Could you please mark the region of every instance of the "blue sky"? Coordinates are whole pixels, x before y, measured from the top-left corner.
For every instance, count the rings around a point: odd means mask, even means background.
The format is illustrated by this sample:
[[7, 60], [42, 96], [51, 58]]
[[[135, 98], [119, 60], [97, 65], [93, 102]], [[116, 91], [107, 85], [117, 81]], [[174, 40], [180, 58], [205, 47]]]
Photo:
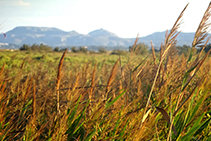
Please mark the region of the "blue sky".
[[139, 32], [139, 36], [144, 36], [159, 31], [164, 31], [171, 28], [179, 15], [188, 2], [189, 3], [188, 7], [183, 18], [183, 23], [180, 29], [184, 32], [195, 32], [210, 1], [211, 0], [0, 0], [0, 14], [1, 12], [0, 21], [1, 25], [0, 28], [0, 32], [6, 32], [18, 26], [30, 26], [51, 27], [55, 27], [67, 31], [74, 30], [82, 34], [86, 34], [95, 29], [103, 28], [116, 34], [120, 37], [128, 38], [135, 37]]

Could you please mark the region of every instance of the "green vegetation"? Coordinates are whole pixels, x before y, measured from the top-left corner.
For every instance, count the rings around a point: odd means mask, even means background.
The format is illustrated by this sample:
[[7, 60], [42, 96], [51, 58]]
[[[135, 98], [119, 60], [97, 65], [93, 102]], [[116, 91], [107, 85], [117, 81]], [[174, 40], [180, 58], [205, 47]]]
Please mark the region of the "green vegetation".
[[148, 53], [148, 49], [149, 47], [143, 43], [141, 43], [137, 44], [134, 48], [133, 46], [129, 47], [129, 51], [132, 52], [137, 52], [135, 53], [139, 54], [143, 55]]
[[77, 48], [75, 47], [71, 47], [71, 51], [75, 53], [80, 52], [84, 53], [88, 52], [87, 48], [85, 47], [81, 47]]
[[24, 46], [20, 47], [20, 49], [21, 51], [26, 50], [39, 51], [52, 51], [52, 48], [46, 45], [42, 44], [38, 45], [34, 44], [32, 46], [24, 44], [22, 45]]
[[191, 47], [186, 45], [182, 45], [184, 46], [178, 46], [176, 47], [178, 51], [179, 55], [184, 54], [186, 56], [188, 56], [191, 50]]
[[211, 44], [209, 44], [204, 47], [206, 48], [201, 48], [197, 51], [199, 52], [204, 51], [206, 54], [211, 48]]
[[99, 53], [106, 53], [107, 52], [105, 48], [101, 47], [99, 47], [99, 50], [98, 48]]
[[[191, 47], [188, 51], [187, 55], [177, 53], [175, 42], [183, 13], [187, 6], [182, 12], [172, 28], [159, 52], [155, 52], [152, 44], [152, 54], [147, 50], [147, 55], [139, 55], [143, 51], [142, 44], [136, 45], [138, 38], [128, 52], [121, 54], [116, 50], [117, 54], [102, 53], [91, 54], [88, 52], [83, 52], [54, 51], [34, 50], [30, 47], [23, 46], [24, 50], [15, 52], [5, 51], [0, 52], [0, 121], [0, 140], [18, 140], [29, 141], [34, 140], [53, 141], [57, 140], [61, 141], [65, 140], [72, 141], [77, 140], [84, 141], [113, 140], [117, 141], [166, 140], [188, 141], [189, 140], [211, 140], [211, 86], [211, 68], [210, 64], [211, 60], [209, 56], [210, 50], [205, 53], [202, 52], [206, 46], [207, 28], [209, 24], [208, 20], [211, 14], [211, 5], [210, 4], [197, 30]], [[196, 46], [202, 46], [202, 51], [197, 53], [195, 50]]]

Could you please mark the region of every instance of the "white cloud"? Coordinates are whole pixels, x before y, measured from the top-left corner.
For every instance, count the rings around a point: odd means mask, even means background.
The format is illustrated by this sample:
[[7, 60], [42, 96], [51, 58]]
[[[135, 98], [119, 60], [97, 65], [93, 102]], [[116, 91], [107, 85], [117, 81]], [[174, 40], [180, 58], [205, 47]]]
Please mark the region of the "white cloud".
[[23, 0], [19, 0], [15, 3], [17, 3], [17, 5], [23, 6], [27, 6], [31, 4], [28, 2], [24, 2]]
[[13, 5], [14, 6], [28, 6], [31, 4], [28, 2], [26, 2], [22, 0], [10, 0], [6, 1], [0, 1], [1, 6], [2, 5], [9, 6]]

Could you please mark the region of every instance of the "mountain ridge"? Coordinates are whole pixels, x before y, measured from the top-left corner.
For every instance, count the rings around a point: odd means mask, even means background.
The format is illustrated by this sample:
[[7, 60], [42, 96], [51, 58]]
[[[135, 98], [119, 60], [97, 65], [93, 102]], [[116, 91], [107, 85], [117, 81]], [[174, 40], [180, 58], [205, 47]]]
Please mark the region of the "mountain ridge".
[[[73, 31], [64, 31], [60, 29], [53, 27], [45, 27], [25, 26], [19, 26], [7, 32], [6, 33], [7, 37], [6, 39], [0, 38], [0, 43], [7, 43], [20, 45], [25, 44], [46, 44], [53, 47], [58, 46], [108, 46], [112, 47], [117, 46], [128, 47], [134, 44], [135, 38], [123, 38], [119, 37], [114, 33], [104, 29], [103, 28], [94, 30], [90, 32], [87, 34], [81, 34], [76, 31], [72, 30]], [[160, 47], [161, 42], [164, 42], [165, 38], [165, 31], [161, 32], [155, 32], [146, 36], [142, 37], [139, 38], [139, 42], [145, 43], [146, 45], [150, 46], [150, 40], [151, 40], [156, 48]], [[178, 45], [191, 45], [193, 38], [195, 33], [188, 32], [190, 33], [181, 32], [177, 38], [178, 42], [177, 46]]]

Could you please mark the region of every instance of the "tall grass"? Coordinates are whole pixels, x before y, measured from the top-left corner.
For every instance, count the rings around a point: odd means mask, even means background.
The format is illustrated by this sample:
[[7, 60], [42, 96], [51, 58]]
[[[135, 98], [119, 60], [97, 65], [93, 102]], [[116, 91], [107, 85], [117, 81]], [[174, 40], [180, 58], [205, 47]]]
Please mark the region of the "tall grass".
[[[137, 50], [133, 50], [128, 57], [127, 61], [123, 63], [123, 57], [118, 56], [112, 60], [113, 64], [109, 64], [105, 61], [88, 61], [83, 63], [83, 65], [71, 62], [70, 58], [74, 56], [66, 51], [55, 61], [38, 60], [34, 61], [33, 57], [28, 56], [23, 62], [15, 65], [14, 56], [9, 56], [7, 61], [2, 65], [0, 73], [0, 140], [46, 140], [50, 141], [59, 140], [81, 140], [85, 141], [92, 140], [132, 140], [130, 141], [140, 140], [211, 140], [211, 107], [210, 103], [211, 77], [211, 69], [209, 52], [203, 56], [202, 52], [198, 54], [194, 51], [196, 47], [200, 47], [204, 48], [208, 42], [207, 34], [209, 23], [210, 10], [211, 4], [210, 4], [204, 15], [196, 32], [192, 45], [192, 50], [187, 57], [178, 55], [175, 47], [176, 43], [176, 38], [179, 34], [178, 30], [180, 25], [183, 14], [188, 5], [184, 9], [181, 13], [170, 31], [166, 33], [164, 44], [161, 43], [160, 57], [157, 57], [151, 42], [152, 52], [153, 53], [142, 59], [137, 55]], [[138, 36], [133, 47], [135, 48], [138, 38]], [[21, 54], [17, 53], [16, 57]]]

